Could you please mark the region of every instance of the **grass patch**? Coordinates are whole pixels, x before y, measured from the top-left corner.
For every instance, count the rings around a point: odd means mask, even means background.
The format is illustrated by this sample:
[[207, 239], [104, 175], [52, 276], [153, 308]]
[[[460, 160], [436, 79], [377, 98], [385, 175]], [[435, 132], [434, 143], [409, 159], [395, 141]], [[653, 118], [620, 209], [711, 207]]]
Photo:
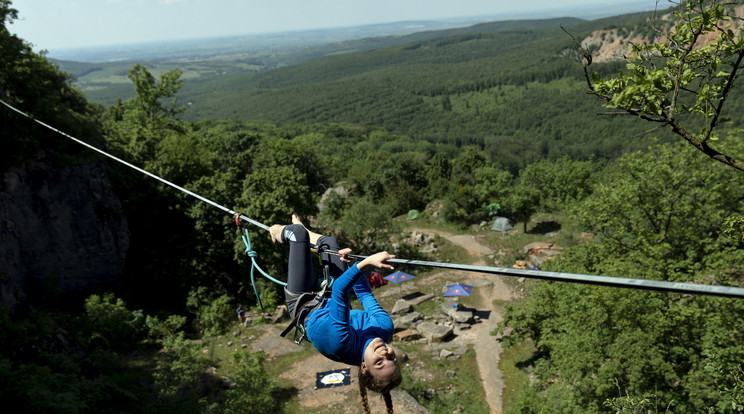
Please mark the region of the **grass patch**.
[[308, 341], [304, 341], [298, 347], [303, 349], [299, 352], [293, 352], [277, 356], [265, 364], [265, 370], [270, 376], [277, 377], [282, 373], [290, 369], [291, 366], [298, 362], [305, 360], [317, 352], [313, 346]]
[[433, 299], [422, 302], [414, 307], [416, 312], [418, 312], [423, 315], [433, 315], [439, 312], [440, 305], [441, 301], [439, 300]]
[[453, 244], [436, 234], [434, 241], [439, 248], [432, 254], [433, 258], [433, 261], [437, 261], [447, 263], [461, 263], [468, 264], [473, 261], [473, 257], [468, 252], [468, 251], [461, 247]]
[[400, 348], [409, 354], [409, 362], [404, 365], [403, 369], [404, 381], [400, 386], [433, 414], [458, 412], [467, 413], [489, 413], [489, 408], [485, 400], [485, 395], [479, 375], [470, 375], [478, 371], [475, 353], [471, 348], [463, 355], [458, 358], [452, 357], [441, 359], [434, 357], [430, 351], [425, 351], [419, 346], [411, 344], [398, 344]]
[[533, 342], [529, 339], [522, 343], [516, 344], [502, 351], [499, 367], [504, 376], [505, 384], [502, 396], [503, 400], [503, 411], [506, 412], [521, 390], [527, 387], [530, 382], [529, 377], [529, 373], [525, 368], [526, 363], [532, 358], [536, 350]]

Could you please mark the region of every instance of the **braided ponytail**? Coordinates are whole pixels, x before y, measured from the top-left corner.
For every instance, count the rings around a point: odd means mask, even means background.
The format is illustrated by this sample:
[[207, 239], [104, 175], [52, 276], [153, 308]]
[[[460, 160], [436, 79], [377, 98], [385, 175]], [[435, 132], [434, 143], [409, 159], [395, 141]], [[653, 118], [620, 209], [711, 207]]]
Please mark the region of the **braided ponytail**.
[[388, 414], [394, 414], [394, 408], [390, 391], [398, 386], [402, 381], [402, 376], [399, 368], [398, 368], [392, 378], [391, 378], [386, 381], [380, 381], [373, 377], [370, 372], [364, 373], [359, 368], [358, 375], [358, 380], [362, 407], [363, 407], [365, 414], [370, 414], [370, 411], [367, 394], [367, 389], [380, 393], [381, 393], [386, 405], [387, 411]]
[[394, 411], [392, 399], [390, 392], [386, 392], [382, 394], [382, 395], [386, 405], [387, 411], [388, 414], [394, 414]]
[[359, 388], [361, 400], [361, 403], [365, 414], [370, 414], [370, 410], [368, 402], [366, 386], [365, 381], [361, 379], [363, 376], [360, 371], [358, 383], [359, 383]]

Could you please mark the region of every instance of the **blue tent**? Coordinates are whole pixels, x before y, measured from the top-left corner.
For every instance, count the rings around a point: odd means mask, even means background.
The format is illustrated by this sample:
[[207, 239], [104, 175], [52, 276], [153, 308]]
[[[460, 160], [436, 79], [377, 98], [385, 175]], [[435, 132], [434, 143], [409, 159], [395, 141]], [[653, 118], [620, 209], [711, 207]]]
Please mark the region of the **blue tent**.
[[407, 280], [413, 279], [416, 277], [414, 276], [401, 271], [397, 271], [383, 278], [394, 283], [398, 283]]
[[472, 286], [458, 283], [456, 283], [447, 287], [447, 290], [445, 291], [444, 296], [469, 296], [472, 290]]

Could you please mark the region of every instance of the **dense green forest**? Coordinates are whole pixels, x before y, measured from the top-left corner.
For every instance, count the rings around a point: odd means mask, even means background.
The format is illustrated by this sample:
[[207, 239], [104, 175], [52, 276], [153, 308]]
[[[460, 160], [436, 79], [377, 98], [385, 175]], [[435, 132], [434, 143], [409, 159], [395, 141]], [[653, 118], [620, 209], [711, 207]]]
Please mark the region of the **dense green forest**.
[[[402, 230], [394, 218], [410, 210], [440, 205], [440, 224], [464, 232], [489, 217], [487, 205], [498, 201], [513, 220], [526, 224], [537, 212], [559, 212], [571, 217], [584, 231], [596, 235], [590, 242], [573, 238], [560, 257], [547, 263], [546, 270], [740, 286], [744, 283], [744, 240], [724, 235], [724, 218], [744, 215], [743, 177], [660, 132], [636, 136], [649, 127], [630, 117], [602, 118], [600, 103], [589, 96], [569, 38], [557, 28], [526, 28], [498, 33], [476, 25], [470, 33], [446, 34], [386, 48], [328, 57], [295, 66], [248, 75], [232, 75], [216, 83], [191, 88], [177, 68], [155, 77], [144, 64], [129, 68], [133, 96], [107, 107], [88, 102], [69, 77], [5, 28], [16, 17], [9, 1], [1, 0], [0, 63], [3, 101], [166, 179], [264, 223], [284, 223], [292, 213], [315, 218], [319, 230], [332, 233], [360, 253], [393, 248]], [[230, 216], [113, 162], [109, 173], [130, 225], [132, 241], [121, 285], [116, 291], [93, 292], [82, 300], [60, 293], [22, 318], [0, 311], [2, 400], [24, 412], [174, 412], [240, 413], [260, 406], [267, 412], [280, 412], [288, 391], [265, 373], [261, 354], [242, 353], [232, 361], [211, 361], [191, 340], [212, 338], [229, 330], [235, 303], [257, 304], [248, 284], [249, 260]], [[502, 327], [504, 345], [534, 350], [524, 363], [534, 377], [505, 408], [507, 412], [635, 412], [667, 409], [671, 412], [743, 412], [744, 303], [740, 300], [535, 281], [524, 301], [509, 305]], [[0, 111], [3, 147], [12, 155], [4, 160], [3, 171], [16, 167], [43, 148], [62, 165], [99, 159], [5, 109]], [[22, 357], [16, 352], [44, 337], [62, 331], [88, 356], [87, 361], [65, 352]], [[264, 236], [252, 241], [268, 273], [283, 274], [285, 256]], [[237, 386], [226, 390], [203, 379], [206, 364], [230, 365]], [[641, 24], [640, 15], [575, 25], [573, 33], [625, 22], [630, 30]], [[736, 118], [720, 139], [731, 152], [744, 152]], [[281, 298], [276, 286], [259, 280], [264, 306], [275, 306]], [[324, 190], [341, 185], [348, 191], [329, 195], [321, 212], [317, 205]], [[431, 259], [414, 248], [402, 247], [401, 257]], [[452, 412], [457, 406], [431, 406], [432, 412]], [[617, 63], [597, 67], [604, 74], [613, 73]]]
[[[182, 98], [188, 104], [187, 119], [222, 119], [349, 123], [357, 125], [380, 126], [395, 134], [409, 136], [418, 141], [480, 146], [493, 159], [514, 172], [528, 164], [541, 159], [556, 159], [565, 154], [574, 159], [613, 159], [628, 149], [637, 148], [647, 140], [641, 127], [630, 117], [597, 116], [603, 109], [598, 100], [585, 99], [586, 86], [577, 62], [577, 51], [570, 38], [558, 27], [561, 22], [579, 35], [601, 28], [614, 27], [615, 18], [596, 22], [550, 21], [548, 26], [536, 27], [527, 22], [521, 27], [496, 23], [475, 26], [467, 32], [447, 33], [436, 39], [416, 39], [410, 34], [409, 42], [386, 48], [327, 57], [303, 64], [259, 73], [235, 73], [207, 83], [184, 88]], [[648, 14], [626, 16], [626, 25], [641, 25]], [[603, 73], [613, 73], [620, 64], [609, 63], [596, 66]]]

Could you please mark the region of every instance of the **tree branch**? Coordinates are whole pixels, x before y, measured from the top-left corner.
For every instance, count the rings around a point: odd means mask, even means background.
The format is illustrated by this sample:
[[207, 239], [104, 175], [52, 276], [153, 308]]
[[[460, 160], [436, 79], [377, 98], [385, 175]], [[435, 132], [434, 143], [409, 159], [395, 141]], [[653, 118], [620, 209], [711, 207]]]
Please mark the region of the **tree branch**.
[[592, 62], [592, 56], [588, 49], [583, 46], [561, 23], [560, 27], [564, 32], [570, 36], [573, 41], [579, 48], [582, 53], [584, 58], [586, 61], [582, 63], [585, 78], [588, 86], [591, 91], [597, 96], [602, 97], [601, 95], [597, 94], [591, 81], [587, 68]]
[[707, 132], [702, 140], [703, 143], [707, 142], [711, 135], [714, 128], [717, 124], [724, 103], [730, 90], [731, 90], [733, 83], [737, 76], [737, 72], [741, 64], [744, 57], [744, 49], [739, 51], [738, 57], [736, 62], [733, 66], [732, 70], [724, 86], [724, 88], [713, 118]]
[[688, 44], [680, 56], [676, 74], [674, 80], [673, 94], [668, 114], [671, 118], [675, 116], [677, 101], [679, 97], [680, 88], [681, 88], [680, 84], [684, 71], [685, 61], [686, 59], [694, 48], [700, 36], [704, 29], [702, 25], [692, 30], [693, 36], [692, 40]]
[[687, 141], [694, 147], [702, 152], [709, 157], [734, 168], [744, 173], [744, 161], [723, 154], [711, 147], [705, 142], [698, 139], [678, 123], [676, 119], [669, 123], [669, 125], [676, 134], [679, 135]]

